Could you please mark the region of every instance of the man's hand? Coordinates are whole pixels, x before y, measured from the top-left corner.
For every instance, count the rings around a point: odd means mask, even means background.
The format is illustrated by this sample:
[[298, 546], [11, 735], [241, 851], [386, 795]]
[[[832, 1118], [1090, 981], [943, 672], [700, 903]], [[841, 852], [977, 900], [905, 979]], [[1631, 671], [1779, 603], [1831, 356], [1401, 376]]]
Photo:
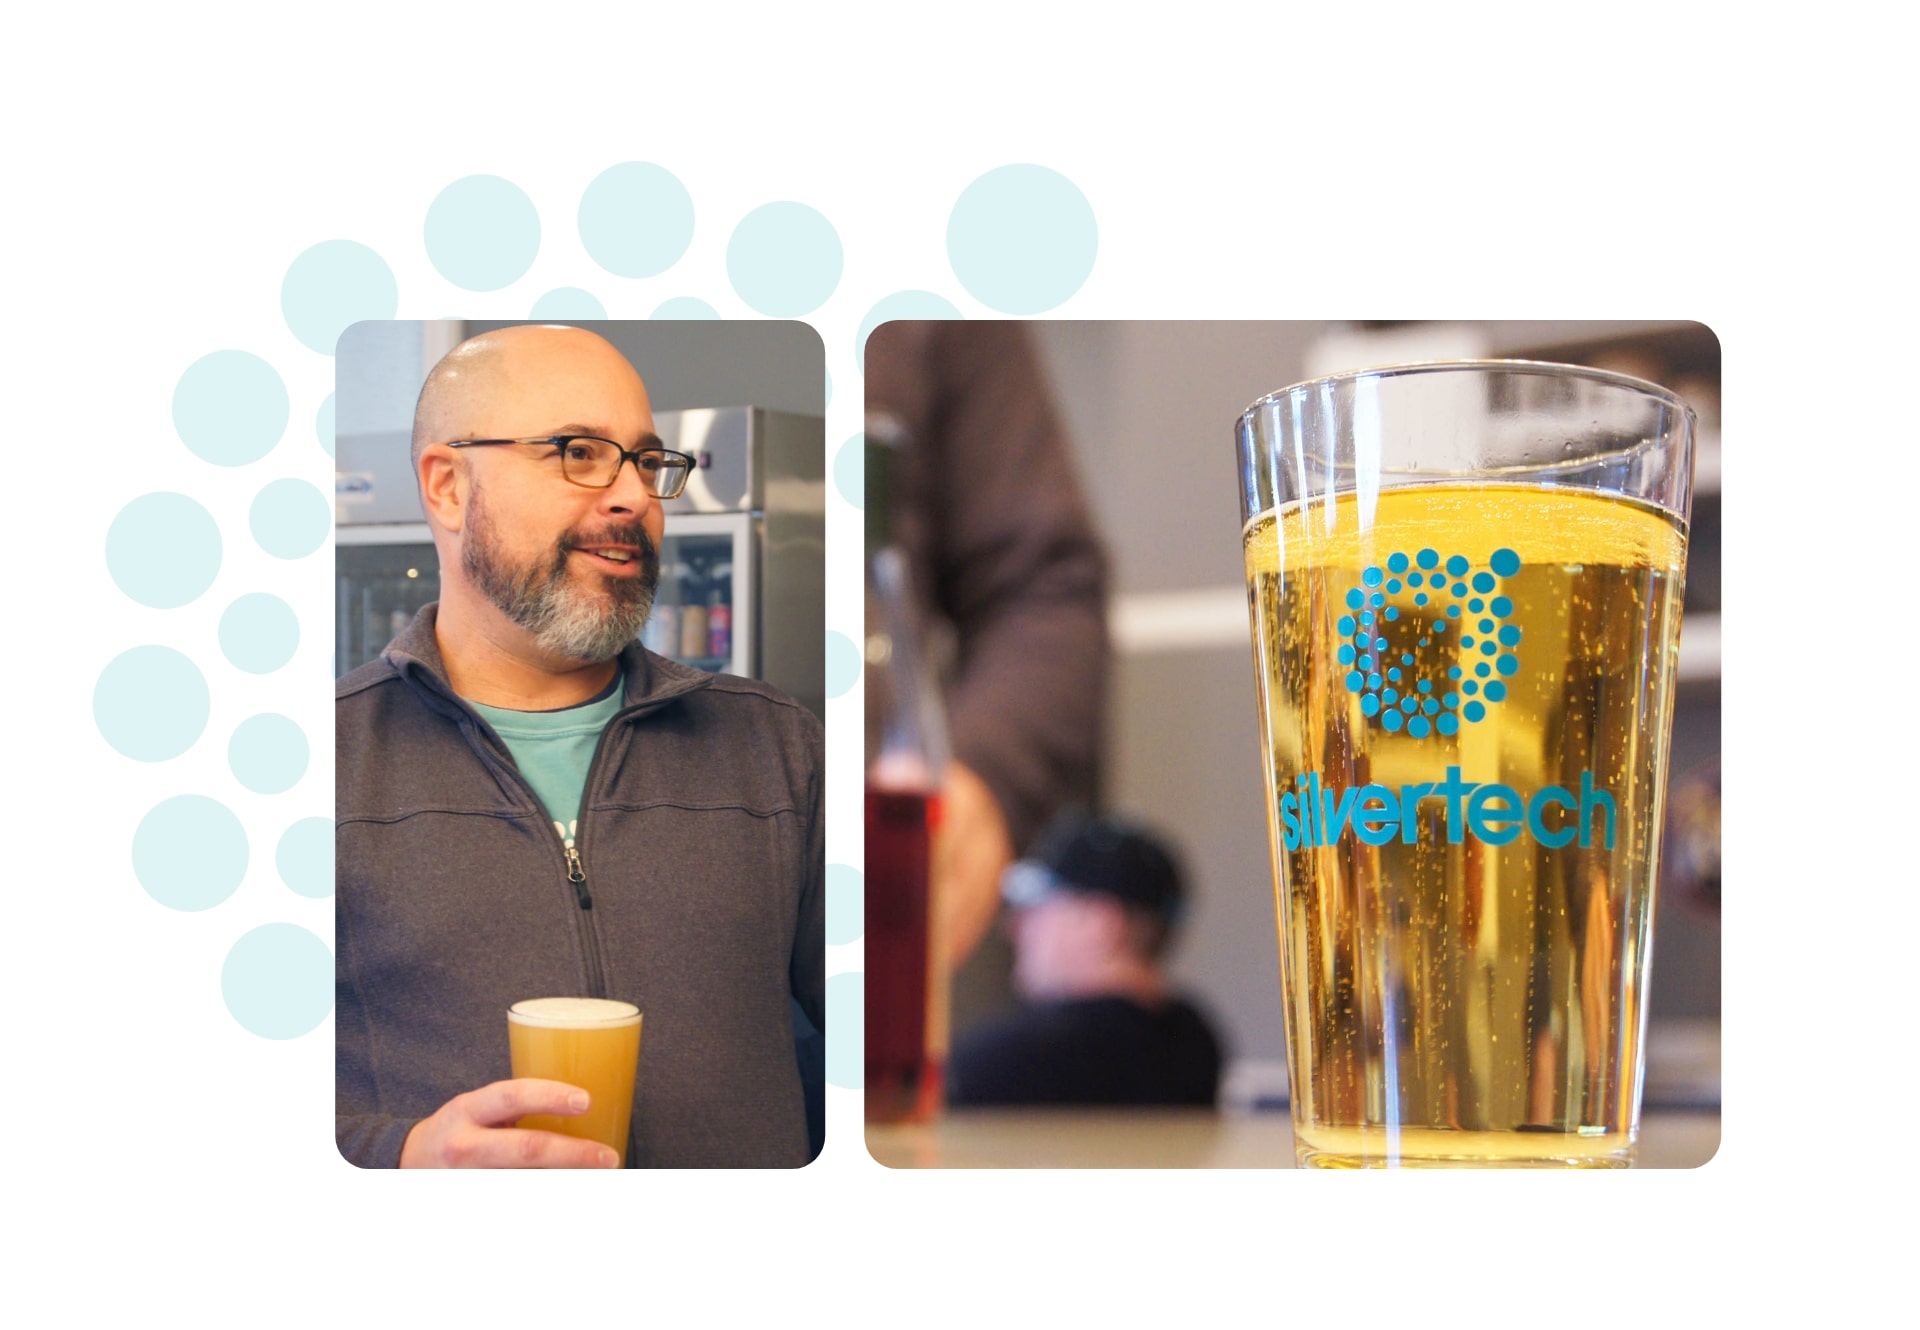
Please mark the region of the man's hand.
[[618, 1168], [617, 1152], [599, 1143], [543, 1131], [518, 1129], [510, 1125], [526, 1115], [539, 1114], [567, 1117], [585, 1112], [590, 1101], [586, 1090], [551, 1080], [524, 1078], [499, 1081], [454, 1098], [411, 1130], [402, 1149], [401, 1168]]
[[949, 763], [941, 795], [939, 822], [932, 849], [932, 893], [949, 963], [956, 967], [969, 956], [994, 923], [1000, 904], [1000, 879], [1015, 855], [1002, 810], [985, 782], [967, 767], [955, 761]]

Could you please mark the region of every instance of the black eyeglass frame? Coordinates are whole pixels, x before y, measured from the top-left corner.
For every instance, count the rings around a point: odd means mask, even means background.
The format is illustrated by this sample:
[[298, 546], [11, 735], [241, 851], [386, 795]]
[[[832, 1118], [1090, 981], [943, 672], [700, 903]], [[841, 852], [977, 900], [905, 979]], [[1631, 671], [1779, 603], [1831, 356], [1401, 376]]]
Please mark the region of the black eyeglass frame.
[[[589, 435], [557, 435], [525, 438], [450, 441], [443, 445], [452, 448], [488, 446], [547, 444], [556, 447], [560, 459], [563, 480], [584, 488], [609, 488], [617, 481], [621, 467], [631, 460], [644, 485], [648, 478], [641, 466], [642, 459], [648, 457], [669, 459], [680, 467], [678, 481], [671, 490], [656, 487], [648, 492], [663, 501], [676, 498], [682, 493], [697, 461], [691, 455], [661, 447], [625, 448], [615, 441]], [[566, 445], [576, 441], [590, 441], [604, 444], [619, 451], [619, 460], [604, 483], [595, 484], [576, 479], [567, 469]]]

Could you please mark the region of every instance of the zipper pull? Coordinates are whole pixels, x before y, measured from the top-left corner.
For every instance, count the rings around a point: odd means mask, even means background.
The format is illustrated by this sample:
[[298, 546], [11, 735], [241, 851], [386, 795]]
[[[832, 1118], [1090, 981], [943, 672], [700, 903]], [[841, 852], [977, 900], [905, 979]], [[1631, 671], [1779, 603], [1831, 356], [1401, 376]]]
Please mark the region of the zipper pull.
[[588, 889], [582, 864], [577, 849], [569, 843], [565, 848], [565, 852], [568, 868], [568, 880], [573, 884], [580, 908], [587, 910], [592, 909], [592, 900]]

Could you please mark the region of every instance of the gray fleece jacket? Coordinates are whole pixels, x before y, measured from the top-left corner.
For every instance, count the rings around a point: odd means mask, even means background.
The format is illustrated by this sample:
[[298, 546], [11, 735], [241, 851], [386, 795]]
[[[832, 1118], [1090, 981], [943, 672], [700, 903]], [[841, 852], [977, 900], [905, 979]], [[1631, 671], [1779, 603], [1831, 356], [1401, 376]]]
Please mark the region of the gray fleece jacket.
[[505, 1012], [514, 1000], [553, 995], [599, 995], [635, 1003], [644, 1014], [629, 1166], [801, 1166], [809, 1154], [790, 1017], [789, 996], [823, 1029], [823, 728], [803, 706], [758, 681], [693, 671], [632, 645], [624, 655], [625, 705], [599, 741], [575, 839], [584, 881], [574, 881], [560, 836], [495, 732], [449, 689], [434, 636], [435, 606], [428, 606], [380, 658], [337, 682], [336, 1139], [342, 1155], [359, 1166], [395, 1166], [408, 1130], [455, 1095], [510, 1075]]

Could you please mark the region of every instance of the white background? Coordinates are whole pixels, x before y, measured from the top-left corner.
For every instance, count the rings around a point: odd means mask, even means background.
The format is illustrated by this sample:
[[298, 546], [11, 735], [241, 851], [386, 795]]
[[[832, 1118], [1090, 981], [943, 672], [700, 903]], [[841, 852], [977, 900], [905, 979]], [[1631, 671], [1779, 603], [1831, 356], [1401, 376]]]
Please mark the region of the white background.
[[[1231, 1317], [1572, 1323], [1802, 1304], [1834, 1311], [1888, 1288], [1897, 1210], [1874, 1204], [1905, 1163], [1913, 1015], [1897, 990], [1914, 921], [1903, 796], [1873, 768], [1888, 739], [1912, 733], [1899, 617], [1873, 611], [1912, 566], [1890, 508], [1912, 479], [1912, 102], [1891, 9], [1834, 3], [1764, 21], [1720, 5], [1084, 6], [1070, 19], [1031, 1], [927, 10], [547, 5], [43, 8], [9, 35], [8, 134], [5, 554], [19, 589], [6, 658], [14, 701], [3, 973], [14, 1034], [8, 1066], [13, 1295], [65, 1321], [96, 1311], [233, 1321], [634, 1315], [783, 1321], [1168, 1324]], [[328, 1130], [332, 1025], [281, 1044], [242, 1031], [220, 1003], [219, 963], [247, 927], [282, 918], [330, 937], [331, 905], [280, 888], [261, 835], [242, 891], [202, 916], [162, 909], [132, 879], [128, 847], [140, 814], [167, 793], [214, 792], [247, 822], [327, 813], [327, 553], [282, 565], [251, 547], [245, 504], [267, 479], [332, 470], [312, 431], [332, 363], [295, 342], [278, 310], [286, 265], [319, 240], [358, 239], [394, 267], [402, 317], [521, 316], [548, 288], [584, 286], [618, 319], [684, 294], [744, 316], [723, 264], [732, 225], [762, 202], [801, 200], [831, 219], [847, 253], [841, 286], [812, 321], [828, 347], [830, 450], [860, 429], [853, 329], [882, 295], [922, 287], [984, 316], [946, 262], [945, 219], [968, 182], [1007, 162], [1038, 162], [1068, 175], [1094, 206], [1101, 248], [1089, 281], [1053, 315], [1083, 318], [1698, 318], [1723, 339], [1725, 423], [1752, 462], [1726, 473], [1726, 855], [1746, 893], [1726, 903], [1725, 1121], [1721, 1156], [1701, 1171], [1587, 1177], [1129, 1173], [888, 1174], [863, 1154], [856, 1093], [832, 1093], [827, 1154], [797, 1173], [475, 1178], [360, 1174], [338, 1160]], [[219, 608], [251, 589], [274, 589], [302, 611], [301, 654], [265, 680], [217, 684], [207, 739], [179, 762], [144, 768], [109, 749], [90, 718], [93, 683], [119, 650], [157, 640], [209, 661]], [[182, 612], [135, 607], [106, 576], [105, 530], [127, 499], [158, 488], [191, 493], [219, 517], [228, 557], [210, 595]], [[540, 206], [544, 242], [533, 272], [506, 291], [473, 297], [431, 272], [420, 239], [427, 205], [447, 183], [476, 172], [509, 178]], [[226, 347], [260, 354], [288, 381], [292, 423], [268, 459], [234, 473], [189, 455], [170, 427], [172, 389], [193, 360]], [[694, 245], [665, 277], [631, 281], [602, 273], [580, 249], [572, 211], [594, 175], [632, 159], [672, 170], [695, 199]], [[224, 735], [257, 710], [292, 714], [316, 743], [308, 777], [264, 814], [225, 772]], [[859, 862], [851, 695], [834, 703], [829, 860]], [[843, 504], [831, 516], [829, 626], [855, 633], [859, 527]], [[1144, 530], [1177, 539], [1179, 514], [1146, 512]]]

